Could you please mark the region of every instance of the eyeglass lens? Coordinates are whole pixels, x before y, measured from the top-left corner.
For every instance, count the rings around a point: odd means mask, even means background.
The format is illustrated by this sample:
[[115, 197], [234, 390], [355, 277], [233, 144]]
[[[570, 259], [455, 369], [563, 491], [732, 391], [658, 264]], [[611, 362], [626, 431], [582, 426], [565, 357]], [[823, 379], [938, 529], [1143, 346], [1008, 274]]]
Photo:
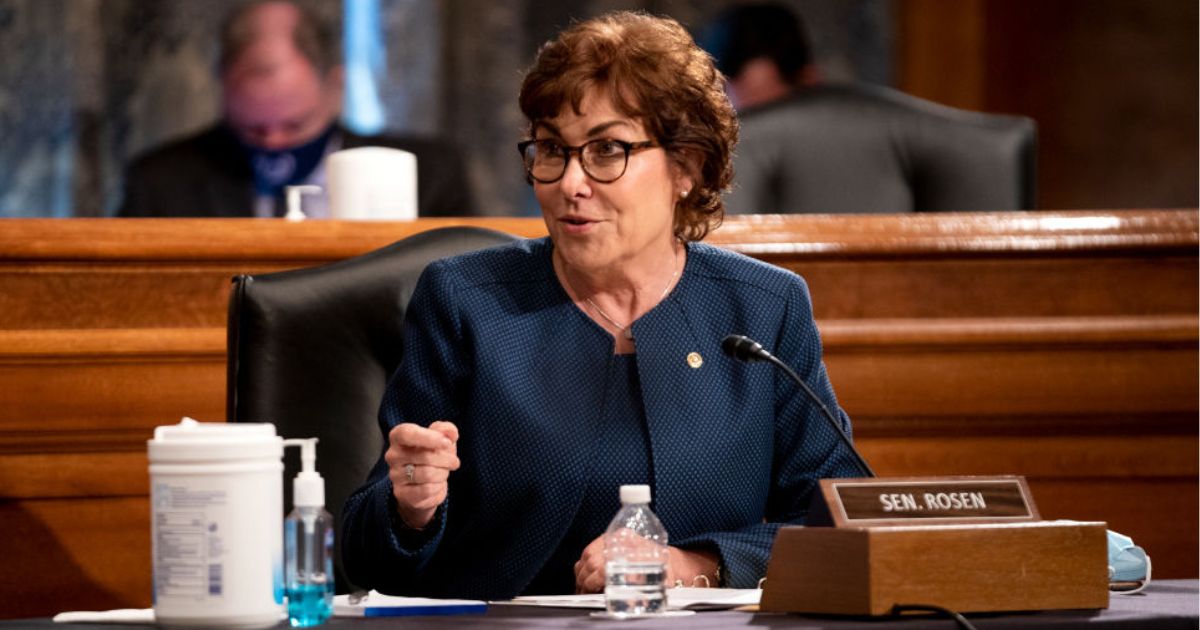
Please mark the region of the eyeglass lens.
[[594, 180], [604, 183], [612, 182], [621, 177], [626, 169], [629, 152], [629, 146], [616, 141], [605, 139], [598, 139], [589, 142], [574, 150], [552, 140], [542, 140], [533, 142], [525, 147], [524, 158], [526, 169], [534, 179], [546, 183], [557, 181], [565, 173], [570, 154], [577, 151], [580, 155], [581, 164], [585, 173]]

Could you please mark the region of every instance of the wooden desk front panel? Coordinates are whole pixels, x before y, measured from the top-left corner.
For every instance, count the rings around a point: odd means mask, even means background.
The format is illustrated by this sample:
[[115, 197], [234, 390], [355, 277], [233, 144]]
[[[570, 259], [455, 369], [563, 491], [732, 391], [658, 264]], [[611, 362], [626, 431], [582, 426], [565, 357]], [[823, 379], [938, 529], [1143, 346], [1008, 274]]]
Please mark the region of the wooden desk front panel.
[[810, 286], [817, 319], [895, 319], [1041, 317], [1093, 317], [1111, 315], [1195, 314], [1198, 310], [1196, 257], [1192, 252], [1143, 257], [1096, 252], [1085, 256], [1034, 256], [1029, 258], [964, 256], [917, 259], [876, 259], [862, 258], [833, 260], [763, 257], [803, 276]]
[[[866, 455], [882, 475], [1025, 473], [1044, 516], [1107, 521], [1148, 548], [1162, 577], [1196, 577], [1197, 264], [1195, 212], [1038, 213], [901, 217], [792, 217], [732, 219], [709, 240], [798, 271], [809, 280], [832, 379]], [[149, 606], [149, 534], [145, 442], [154, 427], [187, 416], [220, 421], [224, 412], [224, 329], [230, 276], [257, 273], [339, 260], [451, 220], [410, 224], [291, 224], [273, 221], [32, 221], [0, 222], [0, 517], [16, 527], [0, 548], [15, 570], [0, 575], [0, 618], [50, 614], [69, 592], [77, 607]], [[537, 219], [462, 220], [531, 237], [545, 232]], [[1067, 225], [1102, 226], [1094, 230], [1042, 230]]]
[[[798, 272], [809, 282], [817, 319], [970, 318], [1180, 314], [1197, 315], [1196, 214], [1169, 210], [1118, 213], [941, 214], [862, 217], [795, 216], [731, 218], [707, 240]], [[539, 219], [422, 220], [410, 223], [293, 223], [251, 219], [213, 220], [8, 220], [0, 229], [0, 330], [56, 328], [224, 327], [230, 277], [240, 273], [260, 273], [332, 262], [365, 252], [426, 229], [460, 222], [532, 237], [546, 234]], [[1063, 230], [1064, 224], [1109, 226], [1090, 230]], [[1029, 230], [1028, 224], [1050, 226], [1050, 237]]]

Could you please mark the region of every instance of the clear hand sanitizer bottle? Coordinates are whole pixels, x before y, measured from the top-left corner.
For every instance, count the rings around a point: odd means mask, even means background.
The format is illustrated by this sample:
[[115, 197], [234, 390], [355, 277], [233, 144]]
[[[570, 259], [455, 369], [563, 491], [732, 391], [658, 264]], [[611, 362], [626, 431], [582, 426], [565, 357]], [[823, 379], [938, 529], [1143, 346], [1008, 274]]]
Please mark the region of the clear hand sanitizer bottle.
[[650, 507], [651, 494], [649, 485], [625, 485], [620, 488], [621, 508], [611, 522], [605, 534], [606, 583], [605, 598], [607, 612], [615, 617], [654, 615], [666, 612], [666, 569], [669, 558], [667, 532]]
[[302, 466], [294, 481], [293, 510], [285, 519], [285, 583], [289, 622], [292, 627], [311, 627], [325, 622], [331, 615], [335, 588], [333, 568], [333, 542], [334, 532], [332, 515], [324, 509], [324, 481], [315, 470], [315, 447], [317, 439], [284, 440], [285, 446], [300, 446]]

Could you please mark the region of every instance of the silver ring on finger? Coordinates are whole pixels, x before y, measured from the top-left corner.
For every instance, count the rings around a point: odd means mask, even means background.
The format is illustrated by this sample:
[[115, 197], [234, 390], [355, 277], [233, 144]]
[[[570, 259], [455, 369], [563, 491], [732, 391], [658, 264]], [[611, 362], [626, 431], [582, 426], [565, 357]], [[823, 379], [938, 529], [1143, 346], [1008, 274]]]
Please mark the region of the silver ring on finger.
[[415, 483], [415, 468], [414, 464], [409, 463], [404, 466], [406, 480], [409, 485]]

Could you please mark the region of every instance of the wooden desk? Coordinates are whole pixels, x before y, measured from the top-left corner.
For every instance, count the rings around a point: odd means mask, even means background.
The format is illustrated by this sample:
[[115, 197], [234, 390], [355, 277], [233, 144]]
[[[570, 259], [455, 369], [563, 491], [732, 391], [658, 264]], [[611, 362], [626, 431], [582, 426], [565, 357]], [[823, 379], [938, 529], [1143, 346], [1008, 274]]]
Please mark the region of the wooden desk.
[[[1156, 577], [1197, 576], [1197, 311], [1197, 213], [1191, 210], [853, 216], [757, 216], [731, 219], [707, 240], [797, 271], [809, 280], [831, 377], [866, 456], [881, 475], [1024, 473], [1045, 517], [1103, 521], [1135, 538], [1154, 558]], [[0, 552], [11, 570], [0, 573], [0, 617], [45, 615], [68, 595], [80, 609], [150, 605], [150, 556], [145, 445], [153, 427], [190, 415], [206, 421], [224, 418], [225, 320], [230, 276], [326, 263], [362, 253], [425, 229], [448, 224], [475, 224], [526, 236], [546, 233], [538, 219], [423, 220], [412, 223], [290, 223], [274, 220], [73, 220], [0, 220], [0, 521], [7, 525]]]

